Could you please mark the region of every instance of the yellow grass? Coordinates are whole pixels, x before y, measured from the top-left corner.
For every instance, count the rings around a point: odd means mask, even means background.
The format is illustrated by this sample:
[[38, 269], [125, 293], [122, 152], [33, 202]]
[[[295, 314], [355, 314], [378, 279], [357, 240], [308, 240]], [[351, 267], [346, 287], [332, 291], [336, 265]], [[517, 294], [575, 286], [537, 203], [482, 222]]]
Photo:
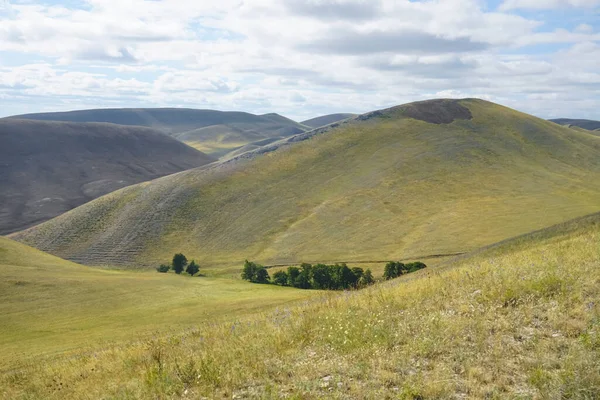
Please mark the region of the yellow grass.
[[35, 365], [5, 374], [0, 382], [3, 396], [8, 399], [31, 398], [114, 398], [123, 399], [146, 398], [160, 399], [183, 398], [279, 398], [314, 399], [323, 398], [408, 399], [453, 398], [596, 399], [600, 396], [600, 217], [596, 216], [505, 243], [435, 269], [426, 270], [358, 292], [334, 293], [300, 306], [283, 306], [276, 310], [217, 324], [198, 324], [193, 330], [121, 347]]

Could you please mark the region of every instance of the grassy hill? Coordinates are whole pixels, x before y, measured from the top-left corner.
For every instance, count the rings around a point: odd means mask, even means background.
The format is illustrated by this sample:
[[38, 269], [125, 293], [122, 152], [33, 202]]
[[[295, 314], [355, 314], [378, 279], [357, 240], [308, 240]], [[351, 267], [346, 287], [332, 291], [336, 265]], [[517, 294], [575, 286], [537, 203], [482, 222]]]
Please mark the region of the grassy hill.
[[307, 120], [300, 123], [313, 128], [318, 128], [324, 126], [350, 118], [358, 116], [356, 114], [346, 113], [339, 113], [337, 114], [331, 114], [318, 117]]
[[562, 125], [582, 128], [588, 130], [592, 131], [596, 130], [600, 130], [600, 121], [589, 120], [583, 119], [575, 119], [561, 118], [559, 119], [551, 119], [552, 122]]
[[54, 121], [89, 122], [102, 122], [126, 125], [144, 126], [160, 130], [199, 150], [217, 157], [255, 141], [271, 138], [282, 138], [309, 130], [308, 127], [276, 114], [257, 115], [241, 112], [224, 112], [212, 110], [203, 110], [176, 108], [147, 108], [143, 109], [101, 109], [19, 115], [12, 118]]
[[266, 285], [252, 285], [239, 280], [181, 276], [151, 272], [131, 272], [96, 269], [79, 265], [47, 254], [0, 236], [0, 370], [13, 369], [32, 360], [35, 364], [46, 357], [75, 351], [84, 352], [89, 348], [97, 349], [116, 342], [140, 340], [161, 333], [188, 329], [209, 321], [214, 323], [224, 318], [234, 318], [249, 313], [263, 311], [288, 302], [305, 298], [316, 293]]
[[600, 138], [477, 99], [420, 102], [369, 113], [331, 129], [317, 130], [268, 145], [231, 161], [181, 173], [117, 191], [34, 228], [14, 235], [15, 239], [57, 255], [91, 265], [116, 264], [139, 267], [161, 263], [178, 250], [214, 268], [240, 264], [246, 258], [266, 264], [404, 259], [468, 251], [529, 231], [597, 211], [600, 203]]
[[123, 187], [210, 163], [215, 159], [155, 130], [139, 127], [131, 127], [100, 123], [76, 123], [2, 119], [0, 123], [0, 234], [13, 232], [47, 220], [97, 197]]
[[435, 269], [428, 269], [360, 291], [318, 297], [310, 303], [214, 324], [201, 324], [187, 332], [173, 331], [171, 335], [158, 336], [151, 340], [53, 360], [6, 372], [0, 378], [1, 395], [6, 399], [35, 398], [259, 398], [398, 398], [402, 399], [471, 398], [593, 399], [600, 397], [600, 250], [600, 213], [491, 246]]

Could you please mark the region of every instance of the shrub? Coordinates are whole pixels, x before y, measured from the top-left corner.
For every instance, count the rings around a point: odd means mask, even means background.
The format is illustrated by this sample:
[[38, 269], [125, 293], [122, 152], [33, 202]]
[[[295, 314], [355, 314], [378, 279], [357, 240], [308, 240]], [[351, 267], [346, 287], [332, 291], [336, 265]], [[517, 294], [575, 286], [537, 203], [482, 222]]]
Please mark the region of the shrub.
[[247, 280], [254, 283], [269, 283], [270, 279], [269, 275], [265, 267], [252, 262], [247, 261], [246, 259], [243, 270], [241, 275], [242, 279]]
[[200, 268], [198, 264], [193, 260], [192, 260], [188, 266], [187, 265], [186, 271], [189, 275], [193, 276], [199, 272]]
[[288, 285], [291, 286], [295, 287], [297, 285], [295, 284], [296, 280], [300, 274], [300, 269], [296, 267], [289, 267], [287, 272], [288, 278]]
[[374, 281], [371, 270], [367, 269], [361, 277], [359, 281], [359, 286], [364, 287], [371, 285], [375, 282]]
[[171, 266], [163, 264], [160, 265], [160, 266], [156, 268], [157, 271], [161, 273], [166, 273], [170, 270]]
[[277, 285], [283, 286], [287, 286], [288, 284], [288, 274], [284, 271], [279, 271], [275, 272], [272, 278], [273, 283]]
[[183, 254], [179, 253], [174, 255], [172, 262], [172, 267], [175, 272], [175, 273], [180, 274], [184, 271], [186, 267], [188, 262], [186, 257]]

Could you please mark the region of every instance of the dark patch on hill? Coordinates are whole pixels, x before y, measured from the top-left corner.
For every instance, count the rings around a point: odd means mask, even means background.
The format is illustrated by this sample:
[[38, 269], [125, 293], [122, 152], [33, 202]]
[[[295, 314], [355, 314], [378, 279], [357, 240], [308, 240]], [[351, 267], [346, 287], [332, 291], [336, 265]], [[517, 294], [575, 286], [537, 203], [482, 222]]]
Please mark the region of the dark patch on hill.
[[5, 119], [0, 121], [0, 234], [7, 234], [47, 220], [100, 196], [126, 186], [211, 163], [214, 159], [158, 131], [141, 127], [130, 127], [111, 124], [33, 121], [28, 120]]
[[588, 130], [592, 131], [600, 129], [600, 121], [591, 120], [583, 119], [576, 119], [561, 118], [557, 119], [550, 119], [550, 121], [561, 125], [570, 126], [574, 126], [582, 128]]
[[335, 114], [331, 114], [318, 117], [307, 120], [300, 123], [313, 128], [318, 128], [324, 126], [344, 120], [350, 118], [356, 117], [356, 114], [346, 113], [339, 113]]
[[458, 100], [450, 99], [437, 99], [411, 103], [397, 108], [405, 115], [411, 118], [435, 124], [447, 124], [452, 122], [457, 119], [464, 120], [468, 120], [472, 119], [472, 115], [469, 109], [461, 104], [460, 104]]

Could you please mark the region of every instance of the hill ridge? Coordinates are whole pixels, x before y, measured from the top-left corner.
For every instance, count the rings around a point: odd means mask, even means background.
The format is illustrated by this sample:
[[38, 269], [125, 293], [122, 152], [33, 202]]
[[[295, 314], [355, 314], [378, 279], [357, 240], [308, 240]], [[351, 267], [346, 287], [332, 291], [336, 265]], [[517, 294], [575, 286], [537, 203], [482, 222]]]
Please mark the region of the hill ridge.
[[[412, 254], [441, 254], [472, 250], [497, 241], [598, 210], [600, 198], [600, 141], [593, 135], [577, 132], [490, 102], [474, 99], [437, 99], [378, 110], [332, 126], [301, 133], [228, 160], [120, 191], [113, 198], [104, 198], [42, 226], [14, 235], [17, 239], [86, 264], [117, 262], [126, 265], [152, 265], [179, 251], [215, 267], [235, 264], [247, 258], [266, 264], [278, 264], [313, 259], [399, 259]], [[441, 107], [445, 113], [432, 119], [422, 107]], [[86, 216], [101, 210], [111, 210], [99, 223]], [[130, 225], [145, 220], [151, 221], [131, 231]]]

